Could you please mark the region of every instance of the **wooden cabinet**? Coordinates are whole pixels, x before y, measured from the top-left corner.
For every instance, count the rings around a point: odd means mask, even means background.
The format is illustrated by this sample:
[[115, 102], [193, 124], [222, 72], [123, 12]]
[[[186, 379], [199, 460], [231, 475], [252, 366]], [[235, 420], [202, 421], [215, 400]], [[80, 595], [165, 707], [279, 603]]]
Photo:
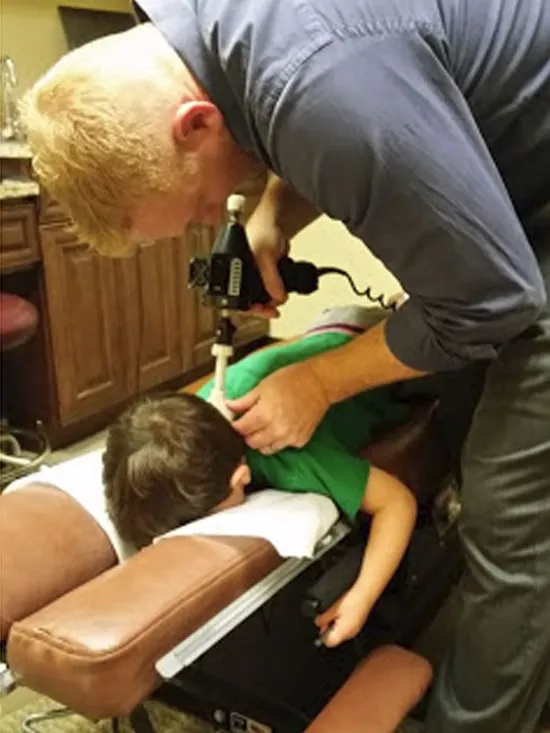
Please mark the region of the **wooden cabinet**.
[[184, 267], [187, 252], [184, 239], [162, 240], [141, 245], [131, 258], [110, 259], [100, 256], [68, 232], [65, 223], [42, 225], [41, 230], [45, 283], [45, 296], [49, 317], [53, 367], [57, 394], [60, 424], [64, 426], [120, 404], [132, 396], [174, 379], [202, 363], [206, 365], [209, 355], [206, 351], [196, 360], [193, 349], [194, 328], [184, 327], [184, 321], [191, 321], [195, 315], [192, 311], [193, 294], [188, 293]]
[[148, 390], [181, 374], [184, 368], [182, 356], [181, 329], [180, 282], [178, 240], [161, 240], [140, 246], [135, 256], [116, 263], [121, 274], [120, 284], [123, 300], [120, 316], [128, 345], [127, 356], [128, 371], [127, 378], [131, 393]]
[[116, 262], [99, 256], [85, 244], [81, 243], [61, 224], [41, 227], [41, 235], [47, 309], [60, 422], [63, 426], [100, 412], [111, 405], [122, 402], [130, 393], [125, 374], [127, 359], [127, 344], [119, 316], [124, 307], [123, 294], [117, 280]]
[[19, 269], [39, 262], [40, 258], [37, 233], [35, 208], [32, 203], [16, 202], [6, 202], [0, 210], [1, 237], [0, 241], [0, 267], [3, 272]]

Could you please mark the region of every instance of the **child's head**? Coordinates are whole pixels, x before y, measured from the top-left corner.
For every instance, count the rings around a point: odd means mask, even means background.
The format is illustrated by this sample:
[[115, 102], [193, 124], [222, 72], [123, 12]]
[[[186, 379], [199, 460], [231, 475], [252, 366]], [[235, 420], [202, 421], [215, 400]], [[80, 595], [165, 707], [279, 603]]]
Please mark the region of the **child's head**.
[[125, 410], [109, 429], [103, 459], [103, 478], [108, 511], [121, 537], [139, 547], [146, 545], [155, 537], [187, 522], [204, 516], [213, 511], [240, 503], [243, 499], [245, 486], [250, 480], [250, 471], [244, 462], [245, 444], [242, 438], [213, 406], [194, 395], [171, 393], [142, 398]]

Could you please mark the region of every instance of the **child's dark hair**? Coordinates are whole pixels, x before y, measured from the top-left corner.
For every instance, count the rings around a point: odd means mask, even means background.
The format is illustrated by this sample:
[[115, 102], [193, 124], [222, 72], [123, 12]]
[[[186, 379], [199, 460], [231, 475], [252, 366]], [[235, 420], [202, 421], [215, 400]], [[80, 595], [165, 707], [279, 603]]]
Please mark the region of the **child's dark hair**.
[[219, 503], [228, 497], [231, 475], [245, 454], [245, 441], [212, 405], [192, 394], [174, 393], [163, 393], [142, 398], [127, 408], [109, 428], [103, 458], [103, 479], [108, 512], [121, 537], [139, 548], [151, 542], [153, 538], [187, 522], [205, 516]]

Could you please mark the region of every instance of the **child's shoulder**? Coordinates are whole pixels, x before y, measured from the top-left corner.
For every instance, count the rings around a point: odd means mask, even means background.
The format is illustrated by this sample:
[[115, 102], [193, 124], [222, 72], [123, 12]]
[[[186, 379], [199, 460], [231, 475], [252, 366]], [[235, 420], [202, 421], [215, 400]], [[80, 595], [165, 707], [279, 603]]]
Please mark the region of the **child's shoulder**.
[[[337, 332], [325, 332], [317, 334], [311, 334], [288, 341], [268, 345], [248, 355], [239, 361], [229, 366], [226, 372], [225, 390], [228, 399], [235, 399], [245, 394], [256, 387], [262, 380], [277, 370], [286, 366], [303, 361], [318, 354], [344, 344], [351, 339], [349, 335]], [[213, 380], [209, 380], [196, 394], [204, 399], [208, 399], [213, 385]]]
[[[227, 399], [237, 399], [252, 390], [261, 380], [264, 376], [255, 370], [241, 361], [227, 368], [225, 378], [225, 394]], [[210, 379], [196, 392], [197, 396], [208, 401], [213, 388], [214, 380]]]

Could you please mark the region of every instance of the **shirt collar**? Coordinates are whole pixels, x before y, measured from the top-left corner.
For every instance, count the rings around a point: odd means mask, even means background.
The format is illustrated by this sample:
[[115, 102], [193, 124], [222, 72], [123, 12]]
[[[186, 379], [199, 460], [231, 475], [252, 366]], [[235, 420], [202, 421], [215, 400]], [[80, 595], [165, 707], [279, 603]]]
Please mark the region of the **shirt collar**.
[[242, 149], [250, 151], [254, 148], [242, 106], [242, 102], [236, 95], [215, 51], [207, 47], [205, 40], [201, 32], [200, 21], [195, 10], [196, 0], [138, 0], [133, 3], [144, 12], [153, 24], [183, 60], [213, 103], [220, 109], [229, 130], [237, 143]]

